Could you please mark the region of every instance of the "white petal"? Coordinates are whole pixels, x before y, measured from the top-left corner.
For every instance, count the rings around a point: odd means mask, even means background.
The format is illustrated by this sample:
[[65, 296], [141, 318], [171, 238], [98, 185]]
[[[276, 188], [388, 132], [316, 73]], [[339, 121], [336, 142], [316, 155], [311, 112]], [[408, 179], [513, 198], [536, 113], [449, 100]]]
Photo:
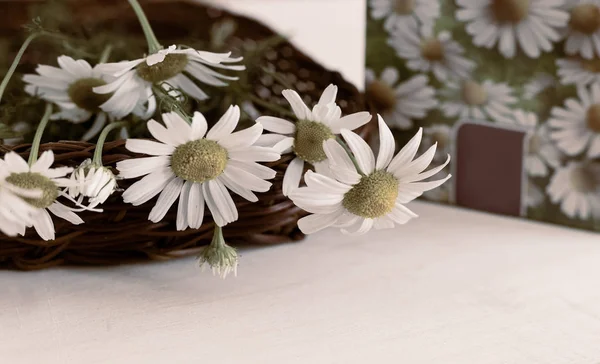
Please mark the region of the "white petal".
[[403, 165], [401, 165], [394, 169], [388, 168], [389, 171], [395, 176], [400, 179], [408, 175], [408, 176], [420, 173], [428, 167], [431, 163], [435, 155], [437, 147], [437, 141], [424, 153], [419, 157], [410, 163]]
[[331, 165], [335, 165], [339, 167], [344, 168], [351, 172], [356, 173], [356, 169], [353, 163], [345, 149], [334, 139], [329, 139], [323, 142], [323, 148], [326, 155]]
[[147, 122], [147, 129], [155, 139], [165, 144], [176, 147], [182, 143], [177, 142], [177, 138], [173, 135], [172, 135], [171, 131], [166, 128], [162, 125], [153, 119], [152, 119]]
[[268, 116], [261, 116], [255, 121], [263, 125], [264, 129], [275, 133], [284, 134], [293, 134], [296, 129], [295, 125], [291, 122], [287, 120], [281, 118]]
[[379, 133], [380, 145], [378, 154], [377, 158], [376, 169], [379, 170], [386, 168], [392, 160], [395, 150], [395, 140], [391, 131], [383, 119], [380, 115], [378, 115]]
[[228, 166], [232, 166], [250, 173], [262, 179], [271, 179], [276, 176], [276, 172], [270, 168], [254, 162], [244, 162], [231, 160], [228, 162]]
[[192, 120], [192, 131], [191, 140], [198, 140], [203, 138], [206, 133], [207, 129], [207, 122], [203, 114], [197, 111], [195, 111]]
[[245, 129], [240, 131], [235, 132], [222, 138], [219, 142], [221, 146], [229, 150], [234, 150], [238, 148], [245, 148], [250, 146], [254, 144], [261, 135], [263, 131], [263, 125], [257, 123], [251, 127]]
[[161, 192], [164, 187], [175, 176], [169, 167], [164, 167], [154, 171], [133, 184], [122, 194], [123, 201], [137, 206], [146, 202]]
[[332, 213], [328, 214], [315, 214], [304, 217], [298, 220], [298, 226], [301, 231], [305, 234], [310, 234], [315, 233], [323, 229], [333, 225], [336, 221], [345, 211], [341, 208], [336, 211]]
[[176, 228], [178, 231], [182, 231], [186, 229], [189, 225], [188, 220], [188, 202], [190, 199], [190, 190], [194, 182], [185, 181], [182, 187], [179, 199], [176, 221]]
[[31, 172], [38, 173], [42, 173], [46, 171], [50, 168], [54, 161], [54, 156], [52, 151], [48, 149], [48, 151], [43, 152], [39, 159], [35, 162], [31, 168]]
[[375, 165], [375, 158], [371, 149], [367, 143], [361, 137], [354, 133], [346, 129], [342, 129], [341, 133], [356, 159], [358, 166], [364, 174], [368, 175], [372, 173], [374, 169]]
[[119, 176], [123, 178], [134, 178], [142, 176], [152, 172], [156, 170], [161, 169], [170, 165], [170, 158], [167, 156], [158, 156], [154, 157], [137, 158], [121, 161], [117, 163], [117, 168], [119, 172]]
[[33, 222], [33, 226], [35, 230], [41, 238], [47, 241], [55, 239], [55, 234], [54, 225], [50, 215], [45, 209], [38, 209], [33, 217], [34, 221]]
[[238, 123], [240, 116], [240, 110], [238, 106], [230, 106], [226, 112], [220, 119], [208, 132], [206, 136], [207, 139], [218, 141], [222, 138], [232, 133], [236, 127]]
[[156, 156], [161, 156], [170, 155], [174, 152], [175, 148], [173, 146], [157, 142], [151, 140], [137, 139], [128, 139], [125, 145], [128, 150], [133, 152]]
[[238, 218], [238, 212], [236, 207], [232, 199], [230, 194], [224, 185], [218, 180], [209, 180], [208, 184], [211, 194], [214, 199], [216, 204], [220, 211], [226, 223], [230, 223], [236, 221]]
[[230, 178], [243, 186], [248, 189], [259, 192], [265, 192], [269, 190], [272, 184], [270, 182], [266, 181], [247, 171], [236, 167], [230, 164], [229, 163], [225, 170], [225, 171]]
[[418, 150], [421, 141], [423, 130], [421, 127], [416, 134], [400, 151], [392, 160], [388, 167], [388, 171], [394, 170], [412, 161]]
[[302, 175], [304, 167], [304, 161], [296, 156], [290, 163], [287, 168], [283, 179], [282, 190], [284, 196], [288, 196], [292, 191], [298, 188]]
[[292, 90], [282, 90], [282, 94], [287, 100], [290, 104], [295, 114], [299, 120], [312, 120], [312, 113], [310, 110], [302, 100], [298, 93]]
[[148, 219], [153, 222], [156, 223], [162, 220], [177, 198], [180, 195], [184, 182], [181, 178], [174, 178], [167, 184], [161, 193], [155, 205], [152, 209], [149, 215]]
[[13, 151], [6, 153], [4, 159], [10, 172], [13, 173], [22, 173], [29, 172], [30, 169], [28, 163], [19, 155]]
[[251, 202], [257, 202], [258, 198], [250, 189], [246, 188], [229, 176], [227, 168], [224, 173], [217, 178], [228, 188], [228, 189], [242, 197]]
[[278, 152], [271, 148], [255, 146], [251, 146], [251, 147], [233, 150], [234, 151], [229, 151], [229, 158], [233, 160], [241, 161], [264, 162], [271, 162], [279, 160], [281, 156]]
[[344, 194], [350, 190], [351, 186], [341, 183], [331, 178], [308, 170], [304, 177], [306, 183], [308, 187], [321, 190], [321, 191], [326, 192], [339, 193]]
[[184, 144], [192, 140], [191, 136], [192, 134], [191, 125], [185, 120], [179, 114], [175, 112], [162, 113], [162, 118], [169, 132], [172, 139], [179, 145]]
[[342, 229], [342, 233], [350, 235], [362, 235], [368, 232], [372, 228], [374, 224], [374, 219], [365, 218], [361, 220], [359, 220], [361, 224], [357, 224], [353, 225], [358, 229], [352, 231], [348, 228], [346, 229]]
[[84, 222], [77, 214], [69, 209], [69, 208], [58, 202], [54, 202], [51, 206], [48, 207], [48, 210], [58, 217], [62, 218], [62, 219], [66, 220], [75, 225], [83, 224]]
[[188, 220], [189, 226], [193, 229], [197, 229], [201, 227], [203, 221], [205, 201], [203, 183], [192, 183], [190, 189], [189, 193], [188, 212]]
[[103, 128], [106, 123], [107, 118], [107, 114], [105, 112], [102, 112], [98, 113], [92, 125], [81, 138], [82, 141], [89, 141], [101, 132]]
[[338, 93], [338, 88], [335, 84], [330, 84], [324, 91], [322, 94], [318, 103], [320, 105], [327, 105], [336, 101], [337, 91]]
[[342, 129], [354, 130], [366, 124], [370, 121], [372, 117], [369, 112], [358, 112], [353, 114], [345, 116], [339, 119], [332, 121], [329, 126], [334, 134], [339, 134]]

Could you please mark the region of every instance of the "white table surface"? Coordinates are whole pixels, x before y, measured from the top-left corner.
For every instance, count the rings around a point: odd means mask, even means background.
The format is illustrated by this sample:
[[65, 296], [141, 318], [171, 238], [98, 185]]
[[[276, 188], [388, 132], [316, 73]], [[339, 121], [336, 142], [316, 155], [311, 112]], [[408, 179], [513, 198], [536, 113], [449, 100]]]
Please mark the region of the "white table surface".
[[[321, 232], [300, 243], [244, 250], [238, 278], [223, 280], [199, 272], [194, 259], [106, 268], [55, 269], [38, 272], [0, 272], [0, 363], [87, 363], [258, 363], [291, 364], [295, 363], [508, 364], [600, 364], [600, 236], [592, 233], [416, 202], [411, 207], [422, 216], [403, 228], [350, 238], [332, 230]], [[247, 12], [261, 14], [281, 31], [295, 31], [305, 49], [312, 50], [357, 82], [362, 78], [362, 56], [355, 44], [362, 44], [363, 0], [218, 0]], [[329, 21], [331, 12], [338, 14], [337, 22]]]

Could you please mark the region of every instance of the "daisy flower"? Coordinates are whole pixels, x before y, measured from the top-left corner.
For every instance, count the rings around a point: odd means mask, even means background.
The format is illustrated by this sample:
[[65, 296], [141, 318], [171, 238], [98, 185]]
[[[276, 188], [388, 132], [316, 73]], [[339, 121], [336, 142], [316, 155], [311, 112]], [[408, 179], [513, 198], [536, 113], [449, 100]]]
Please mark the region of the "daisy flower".
[[459, 8], [456, 12], [456, 19], [467, 23], [466, 30], [473, 38], [473, 45], [490, 49], [497, 45], [500, 52], [505, 58], [514, 58], [519, 47], [529, 58], [538, 58], [543, 51], [548, 52], [553, 49], [553, 43], [560, 39], [559, 29], [567, 24], [569, 17], [568, 13], [561, 8], [564, 0], [456, 0]]
[[116, 177], [109, 168], [92, 163], [91, 159], [87, 159], [77, 168], [73, 171], [70, 177], [71, 184], [67, 189], [69, 196], [74, 199], [79, 198], [78, 203], [82, 203], [84, 198], [88, 198], [90, 209], [103, 203], [115, 192], [118, 187], [116, 181]]
[[586, 59], [591, 59], [600, 54], [600, 0], [568, 0], [566, 6], [569, 12], [569, 18], [568, 25], [565, 30], [565, 52], [570, 55], [580, 55]]
[[291, 191], [298, 187], [304, 168], [304, 162], [310, 163], [318, 173], [328, 174], [328, 166], [327, 157], [323, 149], [323, 141], [334, 138], [343, 128], [353, 130], [365, 124], [372, 118], [368, 112], [358, 112], [341, 118], [341, 110], [335, 102], [337, 94], [337, 86], [329, 85], [325, 90], [317, 103], [311, 111], [303, 101], [298, 93], [292, 90], [284, 90], [282, 94], [290, 104], [298, 120], [294, 122], [275, 117], [267, 116], [260, 117], [255, 121], [263, 125], [265, 129], [274, 133], [262, 136], [259, 142], [262, 145], [272, 146], [283, 154], [293, 151], [296, 156], [290, 163], [284, 175], [282, 190], [284, 195], [288, 196]]
[[104, 73], [114, 76], [115, 80], [105, 85], [92, 88], [94, 92], [104, 95], [108, 99], [99, 106], [105, 111], [112, 113], [117, 117], [122, 117], [132, 112], [137, 104], [145, 102], [154, 102], [152, 85], [160, 85], [164, 83], [181, 90], [194, 99], [201, 100], [207, 99], [208, 95], [198, 87], [193, 80], [216, 87], [228, 86], [224, 80], [235, 80], [239, 78], [222, 75], [209, 67], [232, 70], [245, 70], [243, 65], [230, 65], [230, 63], [238, 62], [243, 58], [231, 58], [230, 53], [220, 54], [197, 50], [189, 48], [182, 49], [173, 45], [146, 57], [131, 61], [101, 64], [97, 67]]
[[556, 59], [557, 73], [560, 78], [560, 82], [565, 85], [573, 84], [580, 87], [589, 85], [593, 83], [600, 83], [600, 58], [595, 58], [587, 60], [582, 58], [575, 57], [571, 58]]
[[524, 85], [523, 90], [523, 97], [528, 100], [530, 100], [536, 97], [543, 91], [557, 84], [555, 77], [553, 75], [546, 73], [539, 73], [532, 77], [530, 81]]
[[331, 164], [332, 178], [309, 170], [305, 176], [307, 187], [300, 187], [289, 196], [296, 205], [312, 214], [299, 220], [297, 225], [307, 235], [331, 226], [342, 228], [342, 232], [347, 233], [364, 234], [373, 227], [377, 229], [392, 228], [396, 224], [403, 224], [418, 216], [403, 205], [419, 197], [423, 192], [438, 187], [451, 177], [449, 176], [436, 181], [422, 182], [439, 172], [448, 164], [450, 155], [444, 164], [426, 171], [434, 156], [437, 147], [433, 146], [424, 154], [413, 160], [420, 144], [422, 133], [422, 128], [394, 158], [395, 143], [394, 137], [382, 118], [379, 116], [380, 147], [377, 159], [368, 145], [360, 136], [346, 129], [342, 129], [342, 134], [356, 161], [356, 166], [341, 145], [334, 140], [324, 141], [324, 149]]
[[[55, 237], [54, 225], [49, 212], [76, 225], [83, 224], [83, 220], [74, 212], [79, 211], [66, 206], [57, 201], [58, 196], [64, 195], [58, 188], [69, 186], [70, 180], [64, 177], [74, 169], [67, 167], [51, 168], [54, 161], [53, 151], [45, 151], [35, 163], [30, 167], [24, 159], [14, 152], [10, 152], [5, 155], [4, 163], [0, 164], [0, 174], [6, 175], [7, 182], [21, 189], [39, 191], [43, 192], [40, 198], [26, 198], [25, 200], [34, 210], [31, 215], [31, 224], [42, 239], [52, 241]], [[25, 211], [22, 206], [12, 206], [11, 210], [22, 215]]]
[[551, 117], [547, 124], [553, 129], [549, 132], [551, 138], [563, 152], [570, 156], [577, 155], [587, 149], [586, 155], [591, 158], [600, 156], [600, 84], [595, 83], [589, 88], [580, 87], [577, 92], [579, 99], [570, 98], [566, 100], [563, 107], [553, 107], [551, 111]]
[[591, 217], [597, 217], [600, 206], [600, 164], [596, 163], [579, 162], [571, 161], [567, 165], [556, 170], [549, 183], [546, 190], [550, 198], [553, 203], [560, 203], [560, 208], [565, 215], [571, 218], [587, 219]]
[[391, 37], [388, 41], [388, 45], [394, 49], [399, 57], [406, 60], [406, 66], [413, 71], [424, 72], [432, 72], [439, 81], [444, 81], [453, 76], [459, 78], [467, 78], [475, 67], [475, 62], [469, 60], [463, 56], [464, 52], [464, 48], [458, 43], [452, 39], [451, 33], [447, 31], [443, 31], [434, 36], [431, 26], [420, 27], [420, 30], [412, 29], [405, 27], [399, 27], [392, 32]]
[[207, 133], [207, 123], [202, 113], [196, 112], [190, 124], [175, 112], [162, 114], [165, 127], [154, 120], [148, 121], [147, 126], [149, 131], [157, 141], [136, 139], [127, 139], [126, 148], [133, 152], [146, 154], [150, 157], [132, 159], [118, 162], [117, 167], [122, 178], [131, 178], [144, 177], [129, 187], [123, 194], [124, 201], [138, 206], [160, 194], [156, 203], [149, 216], [150, 221], [157, 222], [161, 221], [175, 201], [179, 197], [176, 225], [177, 230], [185, 230], [188, 226], [197, 230], [203, 223], [205, 202], [216, 224], [221, 227], [238, 219], [237, 209], [227, 189], [252, 202], [259, 200], [252, 191], [263, 192], [269, 190], [271, 183], [264, 180], [275, 177], [275, 171], [255, 162], [269, 162], [278, 160], [281, 156], [271, 148], [262, 147], [254, 145], [264, 128], [258, 123], [249, 128], [234, 133], [240, 117], [240, 108], [232, 105], [216, 124]]
[[539, 124], [537, 115], [535, 113], [522, 110], [515, 110], [511, 117], [505, 120], [511, 123], [525, 127], [528, 131], [528, 139], [525, 160], [525, 167], [529, 175], [535, 177], [544, 177], [548, 175], [550, 170], [559, 167], [562, 159], [562, 155], [554, 142], [550, 139], [548, 124]]
[[[92, 139], [100, 132], [108, 120], [112, 120], [116, 115], [102, 111], [99, 107], [110, 98], [111, 94], [98, 94], [92, 90], [96, 87], [106, 85], [111, 78], [101, 72], [102, 65], [92, 66], [84, 60], [77, 60], [64, 55], [57, 58], [59, 68], [47, 65], [38, 65], [36, 69], [37, 74], [29, 74], [22, 77], [27, 84], [25, 88], [26, 92], [59, 106], [61, 110], [50, 117], [55, 120], [59, 119], [69, 121], [76, 124], [85, 122], [95, 115], [95, 119], [91, 127], [81, 139], [85, 141]], [[131, 105], [131, 110], [142, 116], [153, 114], [155, 106], [154, 102], [144, 99]]]
[[440, 161], [440, 158], [445, 159], [447, 155], [451, 153], [453, 138], [452, 128], [448, 125], [444, 124], [435, 124], [424, 128], [423, 129], [423, 135], [420, 149], [425, 150], [429, 149], [432, 145], [437, 145], [434, 161]]
[[457, 82], [453, 81], [447, 83], [447, 88], [441, 92], [448, 101], [442, 103], [441, 110], [446, 117], [456, 117], [462, 119], [491, 119], [497, 121], [511, 112], [509, 106], [517, 102], [517, 98], [513, 94], [512, 88], [505, 83], [496, 83], [486, 80], [481, 83], [471, 80]]
[[372, 18], [378, 20], [385, 19], [384, 24], [385, 29], [392, 30], [396, 27], [402, 25], [407, 25], [412, 28], [416, 28], [421, 24], [432, 25], [440, 15], [440, 5], [439, 0], [369, 0], [369, 4], [371, 8], [371, 14]]
[[429, 111], [437, 105], [434, 88], [428, 85], [428, 77], [424, 75], [417, 75], [404, 82], [399, 82], [399, 74], [396, 68], [390, 67], [386, 67], [382, 72], [379, 78], [377, 78], [374, 71], [369, 69], [366, 70], [366, 93], [377, 109], [387, 121], [401, 129], [410, 129], [413, 125], [413, 119], [420, 119], [425, 117]]
[[535, 208], [542, 204], [545, 198], [545, 194], [532, 180], [528, 180], [527, 187], [527, 193], [525, 197], [525, 204], [527, 208]]

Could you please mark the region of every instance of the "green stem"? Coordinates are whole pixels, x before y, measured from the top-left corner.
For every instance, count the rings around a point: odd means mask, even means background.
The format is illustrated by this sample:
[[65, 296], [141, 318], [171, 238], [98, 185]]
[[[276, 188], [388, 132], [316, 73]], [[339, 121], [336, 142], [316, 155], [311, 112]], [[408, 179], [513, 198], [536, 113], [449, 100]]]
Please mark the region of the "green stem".
[[137, 0], [128, 0], [136, 15], [139, 21], [142, 28], [147, 41], [149, 53], [150, 54], [158, 53], [157, 52], [163, 48], [158, 41], [146, 16], [142, 8]]
[[98, 139], [92, 163], [102, 167], [102, 157], [103, 147], [107, 137], [110, 132], [115, 129], [121, 127], [128, 125], [126, 122], [114, 122], [106, 126], [102, 131]]
[[31, 147], [28, 163], [30, 167], [37, 161], [41, 139], [44, 131], [47, 125], [49, 120], [52, 113], [52, 104], [48, 103], [47, 102], [44, 114], [37, 128]]
[[224, 237], [223, 236], [222, 227], [215, 224], [214, 232], [213, 234], [213, 238], [211, 242], [211, 245], [220, 247], [224, 245], [225, 245]]
[[272, 104], [251, 93], [250, 92], [247, 96], [252, 102], [257, 104], [273, 112], [279, 113], [281, 115], [287, 116], [289, 117], [296, 118], [296, 115], [292, 112], [284, 108], [277, 105]]
[[347, 145], [342, 139], [341, 137], [337, 136], [336, 137], [336, 141], [343, 147], [356, 169], [359, 174], [364, 175], [357, 163], [356, 159]]
[[98, 63], [106, 63], [110, 57], [113, 47], [111, 44], [108, 44], [104, 49], [99, 59]]
[[29, 35], [22, 45], [17, 54], [14, 60], [6, 74], [0, 85], [0, 102], [4, 92], [7, 86], [19, 63], [25, 51], [29, 45], [37, 36], [41, 35], [41, 33], [34, 33]]

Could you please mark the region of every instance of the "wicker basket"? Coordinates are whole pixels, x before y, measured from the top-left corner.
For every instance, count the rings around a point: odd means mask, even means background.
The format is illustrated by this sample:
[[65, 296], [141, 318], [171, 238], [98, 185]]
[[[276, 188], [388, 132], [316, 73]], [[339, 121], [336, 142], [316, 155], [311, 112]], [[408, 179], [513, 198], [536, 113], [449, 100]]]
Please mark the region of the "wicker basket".
[[[86, 224], [74, 225], [60, 219], [55, 219], [56, 241], [43, 241], [31, 230], [25, 237], [11, 238], [0, 235], [0, 267], [29, 270], [45, 268], [62, 264], [108, 265], [147, 259], [165, 259], [197, 253], [198, 248], [209, 243], [212, 235], [213, 223], [210, 216], [206, 216], [201, 229], [175, 230], [176, 206], [159, 224], [148, 222], [148, 214], [153, 205], [153, 200], [138, 207], [123, 203], [119, 192], [115, 194], [103, 205], [104, 213], [80, 213]], [[283, 173], [292, 157], [287, 155], [277, 162], [266, 164], [277, 171], [271, 190], [259, 195], [259, 203], [250, 203], [234, 196], [241, 219], [223, 228], [225, 237], [229, 244], [272, 244], [302, 240], [303, 234], [297, 229], [297, 220], [305, 214], [281, 193]], [[234, 18], [238, 26], [236, 33], [244, 38], [258, 41], [273, 36], [273, 31], [255, 21], [190, 2], [178, 1], [143, 2], [144, 8], [159, 38], [166, 44], [176, 43], [180, 39], [208, 34], [212, 24], [227, 17]], [[287, 42], [281, 42], [269, 56], [270, 62], [281, 73], [293, 74], [311, 86], [305, 93], [316, 103], [322, 90], [331, 82], [339, 86], [338, 102], [345, 114], [365, 110], [365, 103], [361, 94], [337, 73], [326, 70]], [[138, 22], [126, 1], [103, 0], [97, 1], [78, 0], [69, 2], [74, 20], [90, 32], [99, 27], [112, 27], [143, 38]], [[9, 1], [0, 3], [2, 22], [0, 29], [1, 35], [10, 45], [10, 50], [14, 51], [19, 47], [21, 38], [14, 39], [19, 26], [28, 21], [28, 7], [35, 2]], [[57, 165], [75, 166], [92, 156], [95, 145], [76, 141], [63, 141], [43, 144], [40, 150], [54, 150]], [[103, 159], [105, 165], [114, 167], [116, 162], [137, 156], [124, 148], [124, 140], [106, 143]], [[35, 63], [52, 63], [45, 52], [37, 50], [34, 43], [20, 68], [31, 69]], [[21, 145], [13, 148], [0, 146], [2, 154], [12, 149], [26, 157], [29, 151], [29, 145]], [[266, 87], [257, 80], [254, 92], [258, 93]], [[120, 181], [120, 187], [125, 188], [135, 181]], [[361, 130], [363, 138], [369, 133], [368, 127]], [[281, 90], [270, 90], [274, 95]]]

